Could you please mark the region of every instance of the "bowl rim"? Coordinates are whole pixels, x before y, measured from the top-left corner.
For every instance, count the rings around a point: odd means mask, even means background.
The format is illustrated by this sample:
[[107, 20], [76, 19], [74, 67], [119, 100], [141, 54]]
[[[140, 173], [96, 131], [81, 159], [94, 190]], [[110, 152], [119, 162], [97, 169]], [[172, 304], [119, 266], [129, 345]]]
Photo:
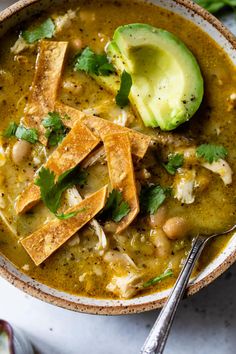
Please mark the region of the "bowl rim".
[[[13, 274], [5, 267], [0, 265], [0, 275], [10, 283], [24, 292], [36, 298], [48, 303], [70, 310], [92, 314], [116, 315], [145, 312], [162, 307], [166, 301], [166, 297], [141, 304], [123, 305], [123, 304], [111, 306], [101, 305], [83, 304], [64, 299], [45, 292], [42, 290], [26, 282], [19, 277]], [[207, 11], [195, 3], [190, 0], [172, 0], [177, 6], [180, 5], [184, 6], [188, 10], [190, 10], [213, 26], [231, 45], [236, 51], [236, 39], [234, 36], [220, 21]], [[187, 290], [186, 296], [194, 294], [211, 283], [228, 269], [236, 260], [236, 249], [229, 254], [227, 258], [207, 275], [198, 282], [194, 284], [190, 284]], [[39, 3], [43, 0], [19, 0], [19, 1], [8, 7], [0, 13], [0, 25], [22, 10], [32, 6], [34, 4]], [[9, 260], [6, 261], [11, 263]]]

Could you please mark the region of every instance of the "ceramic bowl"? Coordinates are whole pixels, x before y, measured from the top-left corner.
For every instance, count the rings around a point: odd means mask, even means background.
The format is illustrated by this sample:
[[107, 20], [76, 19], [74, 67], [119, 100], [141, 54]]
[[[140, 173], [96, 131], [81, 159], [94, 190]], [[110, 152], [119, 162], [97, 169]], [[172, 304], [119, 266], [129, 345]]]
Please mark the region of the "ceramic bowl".
[[[7, 260], [0, 256], [0, 274], [15, 286], [27, 293], [52, 304], [76, 311], [97, 314], [120, 314], [135, 313], [149, 310], [161, 307], [169, 293], [169, 290], [162, 291], [151, 295], [143, 296], [127, 300], [103, 300], [71, 295], [51, 288], [33, 280], [18, 270]], [[182, 16], [201, 28], [204, 31], [220, 45], [236, 65], [236, 39], [217, 19], [195, 4], [187, 0], [149, 0], [155, 5], [165, 8]], [[209, 284], [225, 271], [236, 259], [236, 233], [229, 241], [227, 247], [219, 254], [217, 258], [206, 267], [191, 283], [188, 289], [188, 295], [193, 294]], [[54, 4], [64, 0], [21, 0], [1, 13], [0, 16], [0, 36], [4, 34], [8, 29], [42, 10]]]

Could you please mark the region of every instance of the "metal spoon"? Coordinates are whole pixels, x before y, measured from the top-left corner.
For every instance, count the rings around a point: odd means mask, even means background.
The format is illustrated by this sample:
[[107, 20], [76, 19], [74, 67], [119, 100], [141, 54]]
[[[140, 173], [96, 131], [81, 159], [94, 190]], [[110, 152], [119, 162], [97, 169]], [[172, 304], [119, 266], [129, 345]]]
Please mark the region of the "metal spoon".
[[177, 308], [182, 297], [188, 284], [189, 279], [195, 264], [199, 257], [207, 242], [211, 239], [217, 236], [228, 234], [236, 229], [236, 224], [230, 229], [221, 233], [206, 235], [201, 235], [197, 236], [193, 243], [192, 247], [187, 258], [179, 276], [171, 293], [167, 301], [159, 315], [143, 346], [141, 350], [141, 354], [159, 354], [163, 353], [164, 348], [172, 325]]

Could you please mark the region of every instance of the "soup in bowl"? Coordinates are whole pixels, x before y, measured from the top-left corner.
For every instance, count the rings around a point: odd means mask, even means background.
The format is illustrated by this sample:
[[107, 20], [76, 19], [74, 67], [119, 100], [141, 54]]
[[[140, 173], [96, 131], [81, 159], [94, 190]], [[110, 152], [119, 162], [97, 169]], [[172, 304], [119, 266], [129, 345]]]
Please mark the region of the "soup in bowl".
[[[37, 296], [66, 307], [88, 312], [119, 313], [149, 309], [160, 305], [177, 278], [194, 238], [200, 233], [221, 232], [235, 222], [235, 148], [236, 76], [232, 38], [221, 37], [226, 33], [209, 15], [210, 23], [205, 19], [206, 13], [195, 6], [182, 5], [171, 1], [150, 3], [139, 1], [84, 1], [57, 2], [45, 8], [42, 1], [33, 1], [28, 10], [39, 13], [25, 21], [24, 6], [16, 26], [9, 25], [9, 13], [5, 12], [5, 26], [12, 27], [1, 37], [0, 74], [1, 80], [0, 99], [1, 111], [0, 178], [0, 248], [2, 256], [2, 272], [15, 283]], [[203, 286], [225, 269], [234, 259], [235, 239], [228, 236], [210, 242], [199, 261], [194, 274], [196, 281], [192, 288], [192, 293]], [[207, 23], [207, 30], [201, 29]]]

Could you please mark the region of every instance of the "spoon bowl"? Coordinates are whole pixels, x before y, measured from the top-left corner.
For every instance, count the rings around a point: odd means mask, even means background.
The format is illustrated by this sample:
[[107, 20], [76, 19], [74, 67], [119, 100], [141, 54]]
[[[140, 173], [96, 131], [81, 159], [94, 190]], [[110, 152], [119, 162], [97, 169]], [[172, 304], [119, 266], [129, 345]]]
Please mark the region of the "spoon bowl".
[[219, 233], [215, 233], [207, 235], [198, 235], [195, 239], [193, 243], [192, 247], [180, 273], [172, 290], [167, 300], [154, 325], [141, 350], [141, 354], [159, 354], [163, 353], [164, 348], [179, 304], [183, 296], [193, 269], [206, 244], [209, 240], [219, 236], [225, 235], [235, 231], [236, 227], [236, 223], [234, 226], [225, 231]]

